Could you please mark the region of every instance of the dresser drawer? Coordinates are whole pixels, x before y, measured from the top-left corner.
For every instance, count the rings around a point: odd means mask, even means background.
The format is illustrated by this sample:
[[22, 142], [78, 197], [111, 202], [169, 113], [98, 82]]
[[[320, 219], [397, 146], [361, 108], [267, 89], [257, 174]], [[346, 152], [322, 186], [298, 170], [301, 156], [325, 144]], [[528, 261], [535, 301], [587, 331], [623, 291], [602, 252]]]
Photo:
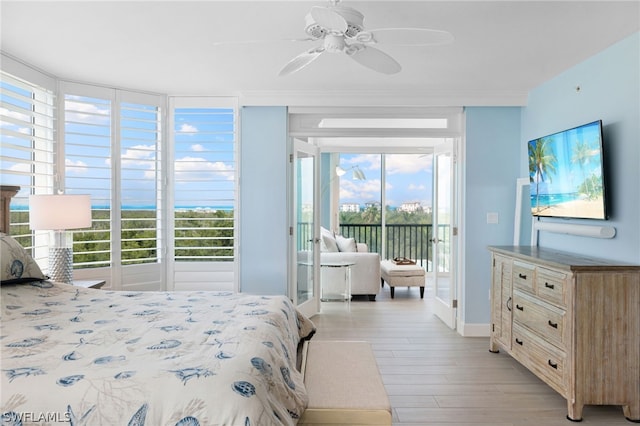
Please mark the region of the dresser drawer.
[[566, 395], [567, 361], [566, 354], [548, 342], [540, 338], [517, 324], [514, 324], [512, 334], [512, 352], [515, 358], [517, 359], [531, 371], [552, 387], [562, 395]]
[[534, 285], [534, 275], [535, 267], [530, 264], [517, 261], [514, 261], [512, 268], [512, 277], [514, 286], [523, 290], [533, 293], [535, 292]]
[[565, 283], [567, 278], [566, 274], [549, 270], [544, 268], [538, 268], [536, 272], [536, 284], [537, 294], [543, 299], [562, 307], [566, 307], [566, 292]]
[[566, 346], [565, 337], [565, 326], [566, 313], [564, 310], [540, 301], [518, 290], [514, 290], [513, 297], [513, 317], [515, 322], [528, 328], [546, 340], [550, 341], [564, 350]]

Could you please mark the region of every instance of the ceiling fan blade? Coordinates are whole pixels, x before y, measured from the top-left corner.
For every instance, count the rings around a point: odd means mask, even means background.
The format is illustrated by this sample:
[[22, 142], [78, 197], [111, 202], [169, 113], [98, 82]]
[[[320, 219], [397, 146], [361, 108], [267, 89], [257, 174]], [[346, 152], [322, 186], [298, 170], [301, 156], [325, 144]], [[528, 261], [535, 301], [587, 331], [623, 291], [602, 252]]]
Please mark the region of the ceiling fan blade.
[[401, 66], [397, 61], [387, 54], [378, 49], [369, 46], [361, 45], [351, 45], [345, 51], [346, 54], [362, 65], [376, 71], [386, 74], [393, 74], [397, 73], [401, 70]]
[[311, 16], [316, 23], [322, 27], [329, 30], [337, 31], [343, 33], [347, 30], [348, 25], [346, 20], [339, 14], [330, 8], [318, 6], [311, 7]]
[[374, 30], [360, 32], [355, 39], [359, 42], [364, 43], [370, 42], [382, 44], [387, 44], [411, 46], [421, 46], [442, 45], [454, 42], [454, 36], [450, 33], [446, 31], [422, 28], [382, 28]]
[[312, 38], [308, 37], [307, 38], [289, 39], [266, 39], [258, 40], [260, 39], [250, 40], [235, 40], [219, 41], [211, 43], [211, 46], [215, 47], [219, 46], [236, 45], [259, 44], [284, 43], [294, 43], [311, 41], [315, 41], [317, 40]]
[[302, 53], [291, 60], [279, 71], [279, 76], [285, 76], [293, 73], [298, 71], [306, 66], [319, 57], [325, 50], [323, 47], [318, 47]]

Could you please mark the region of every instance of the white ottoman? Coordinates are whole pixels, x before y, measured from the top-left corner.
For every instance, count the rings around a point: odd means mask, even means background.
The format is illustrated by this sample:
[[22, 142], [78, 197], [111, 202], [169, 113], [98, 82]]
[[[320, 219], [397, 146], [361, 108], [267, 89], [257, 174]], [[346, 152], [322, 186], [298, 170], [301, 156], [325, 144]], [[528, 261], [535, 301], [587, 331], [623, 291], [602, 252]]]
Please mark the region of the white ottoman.
[[424, 299], [425, 277], [425, 271], [420, 265], [401, 265], [393, 263], [391, 260], [383, 260], [381, 263], [381, 285], [384, 286], [385, 280], [390, 287], [391, 298], [394, 298], [394, 288], [397, 286], [408, 286], [406, 287], [416, 286], [420, 286], [420, 297]]

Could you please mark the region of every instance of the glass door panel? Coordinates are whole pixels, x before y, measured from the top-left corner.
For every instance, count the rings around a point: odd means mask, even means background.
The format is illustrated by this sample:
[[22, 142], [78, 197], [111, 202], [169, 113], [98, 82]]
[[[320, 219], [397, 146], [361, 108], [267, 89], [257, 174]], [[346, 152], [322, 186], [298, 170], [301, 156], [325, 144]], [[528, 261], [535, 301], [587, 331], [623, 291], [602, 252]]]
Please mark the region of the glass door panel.
[[295, 139], [294, 144], [293, 169], [293, 227], [293, 253], [295, 269], [292, 275], [294, 279], [294, 287], [292, 298], [300, 310], [307, 316], [311, 316], [319, 312], [319, 252], [318, 225], [317, 192], [316, 187], [318, 168], [317, 160], [318, 156], [317, 147]]
[[456, 269], [452, 267], [455, 241], [453, 231], [454, 223], [454, 212], [455, 164], [453, 160], [453, 140], [449, 140], [441, 146], [437, 147], [434, 156], [434, 183], [433, 236], [431, 241], [434, 255], [433, 278], [435, 299], [434, 310], [436, 315], [451, 328], [456, 328], [455, 292], [456, 288], [454, 274]]

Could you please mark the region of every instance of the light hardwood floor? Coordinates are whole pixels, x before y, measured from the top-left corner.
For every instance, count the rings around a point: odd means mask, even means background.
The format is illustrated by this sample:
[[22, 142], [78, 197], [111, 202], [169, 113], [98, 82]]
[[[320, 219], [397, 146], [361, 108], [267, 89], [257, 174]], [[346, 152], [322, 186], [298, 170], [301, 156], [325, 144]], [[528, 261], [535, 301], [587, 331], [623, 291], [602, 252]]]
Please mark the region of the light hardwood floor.
[[[395, 288], [395, 299], [390, 298], [389, 289], [386, 285], [375, 302], [362, 301], [344, 302], [323, 302], [322, 312], [312, 318], [318, 330], [314, 339], [351, 340], [365, 340], [371, 343], [392, 405], [394, 425], [525, 426], [569, 426], [576, 424], [566, 419], [566, 401], [505, 353], [494, 354], [489, 352], [489, 339], [462, 337], [444, 325], [432, 312], [433, 293], [428, 287], [424, 299], [419, 299], [419, 288]], [[581, 425], [633, 425], [623, 417], [621, 407], [603, 406], [585, 406]]]

